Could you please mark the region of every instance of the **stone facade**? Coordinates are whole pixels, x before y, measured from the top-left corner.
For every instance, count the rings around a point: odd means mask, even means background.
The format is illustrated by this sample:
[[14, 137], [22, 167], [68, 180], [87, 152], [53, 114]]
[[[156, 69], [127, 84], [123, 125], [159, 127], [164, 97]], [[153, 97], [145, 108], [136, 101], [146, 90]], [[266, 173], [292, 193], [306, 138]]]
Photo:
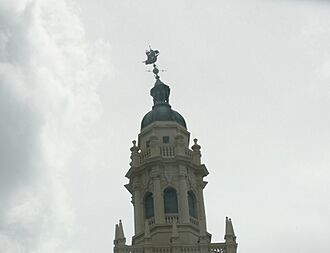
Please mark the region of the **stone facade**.
[[[167, 101], [154, 100], [153, 111], [148, 113], [158, 114], [155, 121], [149, 116], [147, 123], [143, 123], [141, 131], [138, 137], [138, 144], [134, 140], [131, 149], [131, 159], [130, 168], [126, 175], [130, 182], [125, 186], [132, 196], [132, 202], [134, 209], [134, 220], [135, 234], [132, 239], [132, 245], [127, 245], [121, 221], [116, 226], [114, 245], [114, 253], [205, 253], [209, 252], [226, 253], [236, 253], [237, 249], [236, 238], [230, 218], [226, 218], [226, 225], [225, 242], [219, 243], [211, 243], [211, 234], [207, 232], [206, 219], [203, 192], [207, 182], [202, 179], [209, 173], [205, 165], [201, 163], [201, 147], [194, 138], [194, 144], [189, 149], [190, 135], [186, 128], [184, 120], [181, 115], [171, 109]], [[157, 89], [162, 90], [162, 86], [157, 86]], [[157, 79], [155, 86], [160, 84]], [[164, 84], [165, 88], [169, 90], [168, 86]], [[181, 119], [177, 120], [178, 114]]]

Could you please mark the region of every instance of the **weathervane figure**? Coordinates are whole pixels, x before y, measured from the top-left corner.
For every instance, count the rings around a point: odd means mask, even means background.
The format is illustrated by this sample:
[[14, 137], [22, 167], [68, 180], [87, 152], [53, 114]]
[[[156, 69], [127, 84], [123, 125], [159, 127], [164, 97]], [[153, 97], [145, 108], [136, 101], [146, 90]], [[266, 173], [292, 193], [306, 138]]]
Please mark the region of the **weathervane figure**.
[[154, 74], [156, 79], [159, 79], [159, 74], [158, 76], [159, 70], [156, 64], [157, 58], [159, 55], [160, 54], [158, 50], [153, 50], [149, 45], [149, 50], [146, 51], [147, 59], [142, 62], [146, 64], [144, 65], [148, 65], [153, 64], [153, 68], [154, 67], [152, 71]]
[[159, 51], [157, 50], [152, 50], [150, 46], [149, 45], [149, 50], [146, 51], [147, 58], [148, 59], [143, 62], [147, 65], [152, 64], [154, 64], [157, 60], [157, 58], [159, 54]]

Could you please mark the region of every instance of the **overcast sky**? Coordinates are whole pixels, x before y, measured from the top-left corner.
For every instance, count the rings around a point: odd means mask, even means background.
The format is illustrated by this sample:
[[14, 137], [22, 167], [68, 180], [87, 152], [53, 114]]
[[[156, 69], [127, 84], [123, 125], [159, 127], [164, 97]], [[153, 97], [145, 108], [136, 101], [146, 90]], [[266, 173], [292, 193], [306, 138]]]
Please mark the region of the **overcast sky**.
[[202, 147], [202, 158], [210, 173], [205, 195], [208, 228], [214, 242], [223, 241], [225, 216], [232, 217], [240, 252], [248, 253], [265, 252], [269, 253], [286, 252], [295, 253], [330, 252], [330, 26], [330, 1], [268, 0], [168, 1], [54, 0], [0, 0], [0, 253], [75, 253], [112, 252], [115, 223], [121, 218], [129, 244], [133, 231], [133, 211], [129, 194], [123, 186], [128, 181], [123, 177], [129, 168], [131, 140], [138, 138], [142, 116], [151, 109], [152, 99], [148, 93], [154, 82], [153, 76], [142, 63], [148, 44], [160, 51], [159, 66], [167, 71], [160, 74], [162, 80], [171, 87], [170, 105], [184, 116], [192, 138], [197, 137]]

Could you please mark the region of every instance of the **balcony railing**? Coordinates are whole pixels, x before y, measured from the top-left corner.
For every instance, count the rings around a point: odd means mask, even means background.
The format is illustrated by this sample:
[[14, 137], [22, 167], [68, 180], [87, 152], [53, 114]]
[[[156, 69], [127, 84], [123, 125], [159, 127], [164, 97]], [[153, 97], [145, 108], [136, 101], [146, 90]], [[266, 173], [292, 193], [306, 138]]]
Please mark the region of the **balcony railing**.
[[127, 253], [144, 253], [144, 248], [140, 246], [139, 247], [137, 246], [127, 246], [123, 249], [125, 249], [124, 252]]
[[146, 149], [145, 151], [141, 152], [140, 153], [140, 163], [143, 163], [146, 159], [150, 158], [151, 154], [150, 148]]
[[185, 148], [185, 155], [190, 158], [194, 157], [193, 156], [193, 151], [187, 148], [186, 150]]
[[155, 223], [155, 218], [153, 217], [151, 218], [149, 218], [148, 221], [149, 226], [152, 227]]
[[195, 224], [193, 225], [199, 226], [199, 222], [196, 218], [190, 217], [190, 223]]
[[212, 253], [226, 253], [226, 244], [224, 243], [211, 243], [209, 246], [209, 252]]
[[199, 248], [195, 246], [196, 247], [192, 246], [182, 246], [181, 249], [181, 253], [197, 253], [199, 252]]
[[152, 251], [154, 253], [171, 253], [171, 247], [154, 247]]
[[178, 223], [179, 221], [179, 216], [177, 214], [174, 214], [170, 215], [165, 215], [165, 223], [168, 224], [173, 224], [174, 222]]
[[[179, 224], [179, 218], [178, 214], [168, 214], [166, 215], [165, 216], [165, 224], [173, 224], [175, 220], [177, 224], [178, 222]], [[196, 226], [199, 226], [199, 222], [196, 218], [190, 217], [190, 223]], [[148, 223], [150, 227], [153, 227], [155, 224], [155, 219], [156, 218], [152, 217], [148, 219]]]
[[[163, 158], [173, 158], [178, 155], [177, 147], [170, 145], [164, 145], [158, 147], [152, 152], [151, 148], [148, 148], [144, 150], [139, 152], [140, 164], [142, 164], [147, 161], [147, 160], [153, 156], [160, 156]], [[182, 153], [181, 155], [190, 159], [192, 159], [193, 155], [193, 151], [188, 148], [185, 148], [178, 154]]]
[[[224, 243], [210, 243], [208, 248], [208, 252], [211, 253], [226, 253], [226, 244]], [[118, 252], [123, 253], [145, 253], [145, 250], [142, 245], [138, 246], [133, 246], [125, 245], [125, 246], [121, 248]], [[180, 248], [180, 252], [183, 253], [199, 253], [201, 248], [197, 245], [181, 245]], [[151, 248], [151, 252], [154, 253], [172, 253], [172, 249], [171, 246], [155, 246]], [[178, 247], [178, 245], [175, 246]]]
[[175, 146], [161, 146], [160, 148], [160, 152], [162, 157], [174, 157], [175, 155]]

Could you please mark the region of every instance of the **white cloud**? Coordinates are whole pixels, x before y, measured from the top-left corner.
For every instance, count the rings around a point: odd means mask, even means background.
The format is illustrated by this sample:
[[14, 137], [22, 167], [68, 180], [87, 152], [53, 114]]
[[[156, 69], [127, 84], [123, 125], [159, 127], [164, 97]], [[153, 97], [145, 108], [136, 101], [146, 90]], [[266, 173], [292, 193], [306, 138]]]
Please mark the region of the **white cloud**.
[[[0, 208], [0, 252], [76, 252], [69, 240], [76, 232], [74, 209], [70, 205], [67, 187], [70, 181], [70, 170], [76, 169], [72, 164], [72, 159], [81, 158], [76, 164], [83, 167], [95, 163], [98, 159], [86, 153], [101, 140], [93, 131], [102, 113], [102, 108], [97, 94], [99, 82], [110, 78], [109, 46], [106, 42], [89, 43], [85, 38], [84, 28], [77, 14], [77, 9], [74, 4], [64, 0], [30, 1], [1, 1], [0, 6], [0, 114], [0, 183], [1, 187], [0, 200], [2, 204]], [[89, 139], [89, 143], [82, 137]]]

